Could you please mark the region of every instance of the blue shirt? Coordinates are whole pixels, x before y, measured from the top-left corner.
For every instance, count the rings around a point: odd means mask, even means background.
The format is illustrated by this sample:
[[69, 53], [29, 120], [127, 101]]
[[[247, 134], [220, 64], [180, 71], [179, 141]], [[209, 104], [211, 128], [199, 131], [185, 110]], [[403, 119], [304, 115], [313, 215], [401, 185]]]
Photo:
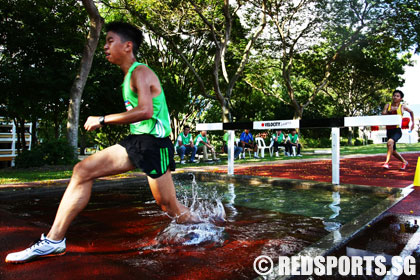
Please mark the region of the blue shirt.
[[245, 132], [241, 132], [243, 133], [240, 136], [240, 141], [244, 141], [245, 143], [249, 143], [250, 141], [254, 141], [253, 137], [251, 133], [248, 133], [248, 136]]

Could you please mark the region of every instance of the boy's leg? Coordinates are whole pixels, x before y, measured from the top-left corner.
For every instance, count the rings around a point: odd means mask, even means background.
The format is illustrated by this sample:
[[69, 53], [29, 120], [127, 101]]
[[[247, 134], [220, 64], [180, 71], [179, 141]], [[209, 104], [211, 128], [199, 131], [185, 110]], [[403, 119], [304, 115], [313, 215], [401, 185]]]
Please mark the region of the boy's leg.
[[134, 169], [134, 167], [129, 159], [125, 148], [119, 145], [114, 145], [103, 150], [89, 157], [75, 165], [72, 177], [60, 203], [53, 225], [46, 237], [53, 240], [62, 240], [70, 224], [80, 211], [81, 212], [85, 208], [90, 198], [93, 181], [95, 179], [103, 176], [119, 174]]
[[253, 146], [253, 150], [255, 154], [258, 150], [258, 145], [254, 143]]
[[292, 153], [292, 144], [289, 142], [287, 142], [286, 146], [287, 144], [287, 150], [289, 155], [293, 154]]
[[213, 160], [220, 160], [217, 158], [216, 151], [215, 147], [212, 147], [211, 150]]
[[385, 163], [389, 163], [391, 156], [394, 152], [394, 148], [393, 150], [394, 145], [394, 141], [393, 139], [389, 139], [387, 142], [387, 154]]
[[181, 162], [183, 160], [186, 152], [186, 147], [184, 146], [180, 146], [182, 147], [177, 148], [177, 153], [179, 154]]
[[197, 147], [196, 146], [192, 146], [194, 147], [191, 147], [191, 152], [192, 150], [191, 154], [190, 161], [194, 161], [195, 160], [195, 156], [197, 151]]
[[30, 247], [24, 250], [17, 252], [8, 254], [5, 261], [12, 263], [20, 263], [29, 261], [41, 257], [64, 255], [66, 248], [64, 236], [71, 222], [86, 205], [90, 199], [92, 184], [94, 179], [102, 176], [116, 174], [128, 171], [134, 168], [129, 159], [125, 148], [119, 145], [115, 145], [104, 150], [89, 157], [76, 165], [73, 170], [73, 174], [70, 182], [63, 196], [52, 227], [46, 238], [43, 233], [40, 240]]
[[176, 223], [195, 223], [200, 222], [196, 217], [192, 215], [187, 207], [183, 205], [177, 200], [176, 195], [174, 184], [172, 178], [171, 171], [169, 170], [160, 177], [155, 179], [148, 177], [149, 186], [155, 199], [157, 203], [161, 208], [165, 212], [172, 217], [176, 218]]
[[243, 149], [242, 147], [236, 146], [235, 147], [235, 151], [234, 149], [235, 154], [235, 158], [240, 157], [238, 156], [242, 153]]
[[274, 152], [278, 152], [279, 143], [276, 141], [275, 140], [273, 144], [274, 150]]
[[393, 152], [394, 157], [395, 157], [402, 162], [404, 163], [407, 161], [400, 155], [402, 154], [399, 154], [395, 149]]
[[184, 146], [184, 155], [187, 156], [191, 153], [192, 153], [192, 149], [191, 146]]
[[[204, 146], [199, 147], [203, 149], [203, 160], [206, 161], [208, 160], [208, 157], [207, 146], [203, 145]], [[198, 153], [198, 148], [197, 151]]]

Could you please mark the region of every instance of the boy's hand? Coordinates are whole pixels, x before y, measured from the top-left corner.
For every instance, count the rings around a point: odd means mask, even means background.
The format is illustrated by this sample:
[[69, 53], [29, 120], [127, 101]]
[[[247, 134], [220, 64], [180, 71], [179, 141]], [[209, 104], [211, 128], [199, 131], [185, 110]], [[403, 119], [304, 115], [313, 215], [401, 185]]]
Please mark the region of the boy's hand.
[[96, 129], [102, 126], [101, 125], [99, 122], [99, 117], [95, 116], [89, 116], [84, 125], [84, 127], [87, 131], [91, 131]]

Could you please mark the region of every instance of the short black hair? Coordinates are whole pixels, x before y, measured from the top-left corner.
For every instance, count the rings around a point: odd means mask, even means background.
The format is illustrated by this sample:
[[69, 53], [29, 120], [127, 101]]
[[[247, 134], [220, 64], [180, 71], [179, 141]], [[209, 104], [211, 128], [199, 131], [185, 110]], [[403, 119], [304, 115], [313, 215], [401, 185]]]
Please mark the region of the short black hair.
[[402, 99], [403, 97], [404, 99], [404, 93], [400, 90], [396, 90], [393, 92], [393, 96], [395, 93], [399, 93]]
[[191, 128], [187, 125], [184, 126], [184, 131], [185, 129], [189, 129]]
[[143, 32], [133, 25], [125, 22], [116, 21], [108, 23], [105, 27], [105, 31], [108, 32], [114, 32], [118, 34], [122, 40], [124, 42], [131, 41], [133, 44], [133, 54], [137, 53], [139, 47], [143, 41]]

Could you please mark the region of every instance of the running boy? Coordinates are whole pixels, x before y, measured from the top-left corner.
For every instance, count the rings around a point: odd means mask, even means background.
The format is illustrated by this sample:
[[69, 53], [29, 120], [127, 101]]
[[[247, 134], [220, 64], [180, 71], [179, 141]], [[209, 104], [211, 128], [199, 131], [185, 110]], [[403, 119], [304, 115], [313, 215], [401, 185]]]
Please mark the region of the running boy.
[[142, 32], [128, 23], [112, 22], [106, 26], [106, 43], [104, 47], [106, 59], [110, 62], [119, 66], [125, 75], [123, 86], [123, 96], [127, 112], [112, 114], [104, 116], [90, 116], [84, 125], [86, 130], [91, 131], [106, 125], [123, 124], [130, 124], [130, 135], [118, 144], [107, 148], [89, 157], [75, 165], [71, 180], [63, 196], [53, 224], [47, 235], [42, 234], [40, 240], [26, 250], [9, 254], [6, 258], [6, 262], [17, 263], [30, 261], [39, 257], [61, 255], [66, 251], [65, 234], [70, 224], [74, 219], [86, 206], [90, 198], [93, 180], [99, 177], [121, 173], [140, 167], [147, 175], [150, 188], [157, 203], [161, 208], [180, 223], [195, 222], [194, 217], [185, 206], [179, 203], [176, 197], [170, 169], [174, 170], [175, 164], [173, 157], [174, 149], [169, 137], [170, 131], [170, 121], [164, 93], [158, 77], [147, 65], [136, 62], [135, 55], [143, 39]]
[[[386, 126], [387, 132], [387, 153], [386, 160], [382, 166], [384, 168], [389, 170], [389, 162], [392, 155], [402, 162], [401, 170], [405, 170], [408, 164], [408, 163], [396, 150], [396, 143], [402, 136], [402, 132], [400, 126]], [[411, 126], [410, 130], [414, 130], [414, 115], [413, 111], [406, 106], [400, 103], [404, 96], [403, 92], [399, 90], [394, 90], [392, 98], [392, 102], [386, 104], [382, 112], [383, 115], [390, 114], [397, 114], [403, 116], [405, 110], [410, 113], [411, 119]]]

